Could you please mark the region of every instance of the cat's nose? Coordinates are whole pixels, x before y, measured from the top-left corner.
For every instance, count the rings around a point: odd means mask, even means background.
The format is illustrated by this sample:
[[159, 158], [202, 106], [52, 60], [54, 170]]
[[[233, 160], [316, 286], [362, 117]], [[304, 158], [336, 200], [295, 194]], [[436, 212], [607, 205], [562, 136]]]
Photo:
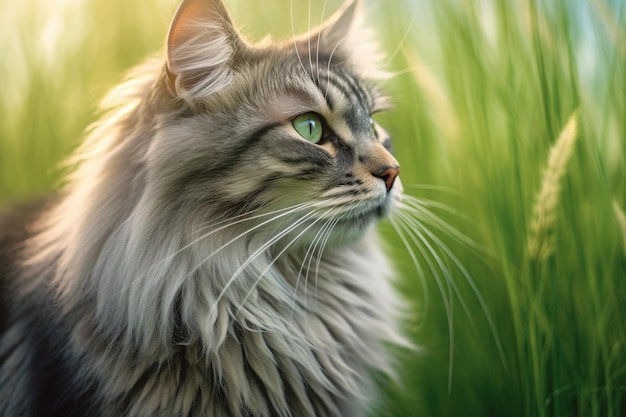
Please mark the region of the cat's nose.
[[385, 181], [387, 192], [390, 192], [392, 188], [394, 183], [400, 172], [400, 167], [397, 165], [393, 166], [385, 166], [381, 168], [376, 172], [375, 171], [374, 176], [381, 178]]

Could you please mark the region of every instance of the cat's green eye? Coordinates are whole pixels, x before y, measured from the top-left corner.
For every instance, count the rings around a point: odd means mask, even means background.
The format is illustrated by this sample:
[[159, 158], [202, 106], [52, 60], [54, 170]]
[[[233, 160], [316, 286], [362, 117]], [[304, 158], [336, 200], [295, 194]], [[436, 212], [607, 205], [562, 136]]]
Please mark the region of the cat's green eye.
[[378, 132], [376, 128], [376, 125], [373, 119], [373, 118], [370, 117], [369, 121], [371, 129], [375, 137], [378, 139]]
[[314, 113], [307, 113], [300, 115], [293, 119], [292, 124], [295, 130], [305, 139], [314, 143], [319, 142], [322, 137], [323, 133], [323, 127], [322, 122], [320, 116]]

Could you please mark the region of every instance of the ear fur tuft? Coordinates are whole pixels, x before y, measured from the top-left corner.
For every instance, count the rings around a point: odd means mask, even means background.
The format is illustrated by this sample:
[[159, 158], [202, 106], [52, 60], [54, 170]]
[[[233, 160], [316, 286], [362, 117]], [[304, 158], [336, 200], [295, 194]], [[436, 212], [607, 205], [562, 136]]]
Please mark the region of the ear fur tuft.
[[232, 80], [231, 62], [235, 53], [244, 43], [235, 28], [222, 1], [218, 0], [184, 0], [180, 5], [170, 26], [167, 42], [167, 78], [170, 89], [177, 96], [192, 102], [198, 98], [212, 94], [228, 86]]
[[382, 59], [376, 43], [373, 39], [372, 33], [363, 23], [364, 17], [363, 0], [347, 0], [340, 8], [319, 27], [295, 39], [306, 48], [319, 43], [320, 47], [329, 53], [342, 56], [346, 62], [353, 67], [355, 71], [367, 78], [384, 78], [388, 75], [379, 69]]

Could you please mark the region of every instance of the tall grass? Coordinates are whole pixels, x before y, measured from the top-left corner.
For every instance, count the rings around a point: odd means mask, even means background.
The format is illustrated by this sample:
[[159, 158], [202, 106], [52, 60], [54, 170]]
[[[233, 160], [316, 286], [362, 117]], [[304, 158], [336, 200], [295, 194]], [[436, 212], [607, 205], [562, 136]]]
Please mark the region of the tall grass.
[[[483, 0], [408, 0], [404, 2], [368, 2], [371, 24], [379, 31], [385, 51], [395, 52], [388, 66], [398, 74], [384, 86], [395, 98], [397, 108], [379, 119], [392, 133], [406, 189], [435, 215], [427, 225], [434, 234], [422, 234], [429, 243], [407, 240], [423, 272], [419, 275], [403, 242], [388, 225], [382, 225], [401, 273], [399, 288], [410, 302], [406, 331], [422, 349], [420, 353], [397, 351], [400, 373], [398, 383], [380, 377], [385, 394], [373, 414], [383, 416], [626, 416], [626, 116], [626, 0]], [[123, 71], [160, 49], [175, 0], [69, 0], [54, 2], [1, 0], [0, 19], [0, 202], [4, 203], [50, 192], [60, 175], [55, 166], [77, 144], [103, 93], [120, 79]], [[278, 37], [290, 35], [293, 27], [300, 32], [321, 20], [323, 4], [284, 0], [254, 2], [228, 1], [245, 32], [258, 39], [269, 31]], [[327, 1], [326, 14], [340, 6], [338, 1]], [[452, 232], [436, 219], [442, 219], [459, 232]]]

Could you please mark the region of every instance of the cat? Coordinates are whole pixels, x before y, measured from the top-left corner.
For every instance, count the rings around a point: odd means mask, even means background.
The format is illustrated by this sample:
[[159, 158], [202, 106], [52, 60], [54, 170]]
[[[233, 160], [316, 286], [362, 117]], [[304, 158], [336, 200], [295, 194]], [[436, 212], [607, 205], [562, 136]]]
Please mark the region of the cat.
[[92, 129], [71, 162], [74, 169], [59, 193], [45, 201], [14, 210], [0, 219], [0, 416], [186, 417], [314, 417], [362, 416], [367, 412], [374, 372], [393, 372], [385, 343], [405, 344], [396, 324], [400, 302], [390, 286], [393, 271], [374, 228], [378, 220], [398, 209], [403, 195], [398, 161], [391, 155], [389, 134], [371, 119], [373, 113], [387, 109], [389, 100], [378, 88], [385, 74], [379, 67], [380, 57], [362, 24], [361, 0], [350, 0], [318, 28], [283, 42], [267, 39], [255, 44], [247, 42], [236, 28], [221, 0], [183, 0], [169, 28], [164, 59], [153, 59], [138, 68], [104, 100], [108, 112]]

